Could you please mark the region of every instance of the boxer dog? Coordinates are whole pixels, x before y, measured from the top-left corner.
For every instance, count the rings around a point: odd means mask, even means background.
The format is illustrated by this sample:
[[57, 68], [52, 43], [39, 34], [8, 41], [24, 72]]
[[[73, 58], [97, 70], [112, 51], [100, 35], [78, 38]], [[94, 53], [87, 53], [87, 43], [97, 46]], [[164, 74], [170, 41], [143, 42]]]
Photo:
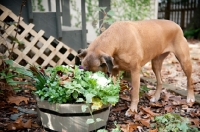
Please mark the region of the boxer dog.
[[120, 70], [129, 71], [131, 74], [131, 82], [133, 89], [131, 92], [131, 104], [129, 108], [126, 112], [126, 116], [131, 116], [132, 112], [137, 112], [137, 107], [139, 100], [140, 76], [141, 67], [151, 60], [153, 72], [154, 72], [157, 80], [156, 90], [150, 101], [155, 102], [159, 100], [162, 87], [161, 73], [161, 69], [163, 60], [167, 57], [170, 52], [174, 53], [174, 54], [180, 63], [182, 68], [184, 72], [187, 77], [187, 102], [192, 104], [195, 100], [192, 80], [191, 76], [192, 72], [192, 68], [187, 40], [184, 38], [183, 33], [180, 26], [171, 21], [167, 20], [145, 20], [143, 21], [121, 21], [113, 23], [110, 27], [99, 36], [91, 43], [87, 49], [83, 49], [78, 56], [82, 61], [82, 65], [84, 68], [94, 72], [98, 70], [111, 73], [112, 76], [116, 76]]

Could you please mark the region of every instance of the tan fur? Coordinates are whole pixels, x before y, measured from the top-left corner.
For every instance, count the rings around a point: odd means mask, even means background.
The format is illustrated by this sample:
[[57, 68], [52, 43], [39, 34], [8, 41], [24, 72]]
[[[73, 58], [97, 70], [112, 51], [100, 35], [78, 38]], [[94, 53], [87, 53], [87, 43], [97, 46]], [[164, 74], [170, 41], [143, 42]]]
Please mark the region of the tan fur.
[[[88, 48], [79, 55], [82, 60], [82, 65], [92, 71], [103, 70], [105, 73], [111, 69], [111, 74], [116, 75], [119, 70], [131, 71], [131, 78], [133, 90], [131, 92], [131, 105], [129, 109], [125, 115], [130, 116], [130, 111], [137, 111], [137, 105], [139, 101], [140, 74], [141, 67], [149, 61], [152, 61], [152, 68], [156, 76], [157, 80], [157, 89], [154, 95], [151, 100], [153, 102], [157, 101], [160, 97], [160, 92], [162, 87], [162, 83], [160, 73], [163, 61], [167, 55], [171, 52], [175, 54], [181, 65], [183, 70], [187, 77], [188, 85], [187, 87], [188, 91], [187, 102], [193, 102], [195, 101], [191, 75], [192, 70], [192, 66], [190, 61], [189, 52], [189, 48], [186, 40], [181, 29], [178, 25], [171, 21], [165, 20], [146, 20], [142, 21], [135, 21], [137, 22], [126, 21], [116, 22], [113, 24], [90, 44]], [[106, 71], [105, 70], [105, 66], [103, 69], [100, 65], [105, 62], [108, 68]]]

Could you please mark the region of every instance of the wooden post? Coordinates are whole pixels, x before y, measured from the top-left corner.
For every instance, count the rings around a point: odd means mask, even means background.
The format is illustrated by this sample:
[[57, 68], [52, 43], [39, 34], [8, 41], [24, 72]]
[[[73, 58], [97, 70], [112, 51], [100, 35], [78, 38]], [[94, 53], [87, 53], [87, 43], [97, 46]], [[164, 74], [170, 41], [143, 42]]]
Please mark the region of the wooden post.
[[30, 0], [27, 1], [28, 15], [28, 17], [29, 21], [28, 19], [29, 23], [33, 23], [33, 15], [32, 8], [32, 4]]
[[71, 26], [70, 13], [70, 1], [68, 0], [62, 0], [62, 13], [63, 25], [66, 26]]
[[51, 0], [48, 0], [48, 6], [49, 12], [52, 11], [51, 6]]
[[170, 12], [171, 0], [168, 0], [167, 3], [167, 5], [165, 11], [165, 19], [170, 20]]
[[62, 33], [61, 26], [61, 22], [60, 15], [61, 17], [60, 12], [61, 14], [60, 9], [60, 0], [56, 0], [56, 12], [57, 26], [57, 32], [58, 40], [62, 40]]
[[85, 0], [81, 0], [81, 4], [82, 18], [82, 48], [86, 48], [87, 46], [86, 33], [86, 20], [85, 7]]
[[182, 10], [181, 13], [181, 21], [180, 25], [182, 29], [185, 29], [185, 10]]

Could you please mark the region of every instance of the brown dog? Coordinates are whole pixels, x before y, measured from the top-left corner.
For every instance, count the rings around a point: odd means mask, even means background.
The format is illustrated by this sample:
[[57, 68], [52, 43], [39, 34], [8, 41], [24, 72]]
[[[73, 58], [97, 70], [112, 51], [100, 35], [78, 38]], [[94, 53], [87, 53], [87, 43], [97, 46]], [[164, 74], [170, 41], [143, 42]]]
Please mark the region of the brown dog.
[[192, 67], [190, 59], [188, 43], [184, 37], [181, 29], [178, 25], [171, 21], [165, 20], [146, 20], [142, 21], [138, 21], [134, 22], [128, 21], [116, 22], [113, 24], [90, 44], [88, 48], [83, 50], [78, 56], [82, 59], [82, 66], [89, 70], [94, 71], [101, 70], [105, 72], [109, 72], [115, 76], [118, 72], [120, 70], [130, 71], [133, 90], [131, 92], [131, 107], [127, 110], [126, 115], [130, 116], [132, 112], [137, 111], [137, 107], [139, 100], [140, 74], [141, 67], [151, 60], [152, 64], [152, 68], [156, 76], [157, 82], [156, 91], [154, 95], [152, 96], [151, 101], [154, 102], [159, 100], [162, 87], [161, 72], [162, 62], [167, 56], [170, 52], [174, 53], [174, 54], [180, 63], [184, 72], [187, 77], [187, 88], [188, 92], [187, 97], [187, 102], [189, 103], [195, 101], [194, 94], [193, 85], [191, 75], [192, 71]]

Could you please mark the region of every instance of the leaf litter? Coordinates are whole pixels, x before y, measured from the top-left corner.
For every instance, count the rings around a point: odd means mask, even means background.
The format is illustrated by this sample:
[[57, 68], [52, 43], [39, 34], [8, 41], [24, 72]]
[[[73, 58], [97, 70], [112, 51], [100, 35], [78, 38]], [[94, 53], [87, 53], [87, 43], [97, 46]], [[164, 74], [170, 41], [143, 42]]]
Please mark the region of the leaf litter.
[[[157, 129], [151, 128], [151, 123], [153, 123], [153, 119], [155, 116], [162, 115], [166, 113], [176, 113], [180, 115], [189, 119], [193, 126], [200, 128], [199, 124], [200, 122], [200, 104], [195, 104], [191, 107], [188, 106], [186, 102], [186, 98], [167, 91], [163, 89], [161, 94], [161, 98], [158, 102], [152, 103], [149, 101], [150, 97], [155, 90], [155, 86], [152, 86], [152, 84], [146, 81], [141, 81], [141, 85], [146, 86], [150, 86], [149, 91], [142, 94], [138, 107], [138, 113], [136, 113], [130, 117], [126, 117], [125, 114], [126, 111], [130, 105], [130, 88], [125, 88], [129, 82], [124, 79], [121, 84], [122, 89], [120, 92], [120, 100], [116, 105], [111, 107], [111, 110], [107, 124], [106, 129], [110, 131], [116, 127], [115, 122], [120, 126], [121, 131], [128, 132], [147, 132], [145, 131], [157, 132]], [[7, 94], [2, 94], [0, 102], [1, 109], [0, 110], [0, 131], [7, 131], [11, 130], [21, 132], [29, 131], [30, 132], [39, 132], [44, 130], [38, 117], [36, 113], [23, 113], [15, 120], [11, 120], [10, 116], [18, 113], [31, 110], [36, 111], [36, 102], [33, 97], [32, 90], [23, 90], [12, 94], [6, 93]], [[24, 108], [26, 110], [20, 110]]]
[[[158, 132], [158, 130], [151, 127], [151, 123], [153, 123], [153, 121], [154, 117], [168, 113], [175, 113], [182, 116], [183, 117], [189, 118], [189, 119], [193, 126], [200, 128], [199, 123], [200, 125], [200, 105], [195, 103], [192, 107], [188, 106], [186, 102], [186, 97], [181, 96], [167, 91], [163, 89], [161, 94], [161, 98], [159, 101], [154, 103], [150, 102], [148, 96], [151, 94], [152, 90], [149, 90], [150, 94], [148, 92], [144, 94], [143, 95], [140, 99], [138, 107], [139, 108], [138, 113], [136, 113], [131, 117], [126, 117], [125, 114], [126, 111], [130, 105], [130, 94], [129, 90], [124, 90], [120, 92], [121, 93], [119, 94], [124, 96], [120, 96], [120, 100], [119, 101], [116, 105], [111, 108], [111, 114], [110, 112], [107, 128], [110, 132], [114, 126], [114, 122], [116, 121], [118, 125], [120, 125], [122, 131], [127, 132], [138, 132], [142, 131], [147, 132]], [[125, 107], [127, 109], [119, 108], [121, 107]], [[147, 85], [143, 83], [142, 85]], [[129, 97], [124, 97], [127, 96]]]

